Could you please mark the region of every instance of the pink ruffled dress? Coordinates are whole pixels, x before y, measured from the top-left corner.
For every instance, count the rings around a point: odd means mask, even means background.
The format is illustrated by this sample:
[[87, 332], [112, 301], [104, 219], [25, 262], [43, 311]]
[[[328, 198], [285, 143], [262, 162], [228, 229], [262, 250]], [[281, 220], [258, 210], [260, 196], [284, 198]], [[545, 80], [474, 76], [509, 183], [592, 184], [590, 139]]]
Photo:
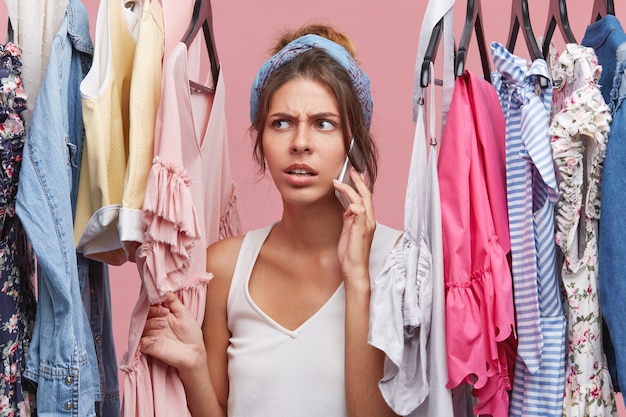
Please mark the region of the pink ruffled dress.
[[187, 47], [182, 43], [177, 43], [169, 54], [164, 65], [162, 97], [156, 124], [155, 159], [149, 175], [143, 214], [146, 225], [145, 240], [139, 250], [137, 261], [143, 284], [131, 321], [129, 337], [129, 349], [122, 362], [121, 368], [125, 372], [122, 415], [126, 417], [137, 416], [189, 416], [184, 389], [176, 370], [157, 360], [143, 355], [137, 350], [150, 304], [158, 303], [166, 292], [175, 292], [201, 324], [203, 319], [206, 299], [206, 286], [212, 276], [206, 270], [206, 247], [219, 239], [239, 234], [241, 228], [230, 170], [227, 141], [224, 96], [224, 83], [221, 73], [214, 94], [190, 93], [187, 66]]

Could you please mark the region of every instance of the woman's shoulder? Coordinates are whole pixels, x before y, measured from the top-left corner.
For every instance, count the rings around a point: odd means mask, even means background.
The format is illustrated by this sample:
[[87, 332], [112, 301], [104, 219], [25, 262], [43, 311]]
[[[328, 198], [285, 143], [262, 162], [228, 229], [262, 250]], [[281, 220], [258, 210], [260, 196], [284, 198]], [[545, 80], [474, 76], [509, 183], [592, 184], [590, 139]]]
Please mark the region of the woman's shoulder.
[[206, 270], [216, 276], [232, 276], [239, 252], [245, 235], [240, 235], [219, 240], [211, 244], [206, 251]]
[[217, 277], [232, 277], [236, 264], [246, 236], [248, 236], [248, 241], [255, 240], [264, 240], [272, 225], [250, 231], [244, 234], [219, 240], [213, 243], [207, 248], [206, 255], [206, 260], [207, 272], [211, 272]]

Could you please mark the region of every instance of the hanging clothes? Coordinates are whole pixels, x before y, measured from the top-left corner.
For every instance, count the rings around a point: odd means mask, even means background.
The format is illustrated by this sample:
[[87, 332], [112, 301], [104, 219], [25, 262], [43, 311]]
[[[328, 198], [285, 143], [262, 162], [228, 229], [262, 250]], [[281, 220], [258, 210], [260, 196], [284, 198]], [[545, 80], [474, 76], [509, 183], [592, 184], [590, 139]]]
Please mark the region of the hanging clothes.
[[525, 59], [515, 56], [499, 43], [490, 44], [497, 73], [492, 79], [504, 111], [506, 123], [506, 167], [508, 211], [511, 240], [512, 269], [518, 341], [510, 416], [543, 416], [550, 417], [562, 414], [565, 360], [565, 322], [556, 267], [556, 247], [554, 241], [554, 206], [559, 199], [548, 134], [552, 93], [551, 83], [544, 89], [540, 89], [538, 77], [551, 77], [544, 59], [534, 60], [529, 69]]
[[86, 258], [80, 254], [76, 254], [79, 282], [84, 307], [91, 330], [91, 340], [86, 340], [95, 346], [95, 357], [90, 363], [97, 365], [99, 379], [98, 390], [95, 397], [100, 398], [95, 405], [97, 416], [118, 417], [120, 412], [120, 393], [118, 379], [118, 365], [115, 342], [113, 331], [113, 323], [109, 272], [108, 265]]
[[[434, 70], [431, 63], [430, 97], [426, 97], [420, 82], [422, 63], [434, 24], [443, 19], [444, 54], [450, 55], [444, 60], [446, 79], [453, 80], [452, 67], [453, 36], [452, 1], [430, 2], [422, 26], [414, 76], [414, 119], [416, 123], [404, 210], [404, 233], [385, 259], [379, 274], [373, 278], [370, 301], [370, 324], [367, 342], [385, 353], [384, 374], [378, 385], [382, 395], [388, 405], [396, 414], [414, 417], [431, 416], [451, 417], [453, 413], [451, 390], [446, 387], [448, 372], [446, 354], [444, 292], [441, 234], [441, 218], [437, 169], [438, 145], [435, 137]], [[424, 105], [428, 98], [430, 105], [429, 130], [426, 130], [426, 110]], [[451, 97], [445, 97], [442, 102], [449, 103]], [[451, 88], [443, 91], [451, 96]]]
[[420, 99], [405, 204], [405, 229], [399, 243], [393, 247], [385, 259], [380, 272], [373, 280], [370, 304], [370, 325], [367, 342], [385, 353], [384, 376], [378, 384], [384, 399], [394, 412], [403, 416], [452, 415], [451, 391], [446, 388], [447, 376], [444, 309], [444, 293], [441, 254], [441, 223], [436, 165], [437, 157], [437, 142], [434, 136], [434, 107], [431, 106], [431, 132], [430, 148], [426, 148], [425, 113], [423, 106], [425, 99]]
[[145, 228], [142, 217], [142, 213], [148, 176], [152, 163], [154, 147], [154, 133], [156, 116], [160, 102], [163, 58], [164, 54], [164, 26], [163, 11], [159, 2], [155, 0], [143, 0], [142, 11], [134, 57], [129, 95], [129, 121], [128, 162], [126, 167], [121, 204], [119, 209], [118, 232], [128, 259], [135, 262], [136, 251], [143, 239]]
[[599, 86], [603, 97], [606, 104], [611, 106], [613, 101], [611, 94], [617, 67], [616, 53], [618, 48], [626, 41], [626, 35], [619, 21], [615, 16], [609, 14], [601, 19], [590, 25], [586, 28], [584, 36], [581, 42], [581, 45], [593, 48], [602, 69], [599, 81]]
[[553, 116], [549, 132], [560, 193], [556, 214], [556, 242], [563, 256], [561, 271], [562, 286], [566, 296], [565, 310], [567, 317], [568, 348], [563, 416], [617, 416], [614, 394], [603, 349], [602, 336], [602, 320], [598, 295], [598, 267], [597, 233], [600, 210], [600, 185], [607, 138], [611, 117], [597, 85], [601, 71], [593, 49], [574, 44], [567, 44], [563, 52], [557, 55], [555, 50], [551, 48], [554, 89], [552, 110]]
[[[30, 381], [29, 386], [37, 391], [37, 415], [53, 415], [61, 410], [80, 416], [95, 416], [95, 403], [102, 400], [98, 360], [87, 315], [83, 303], [81, 291], [85, 283], [85, 275], [79, 276], [76, 253], [73, 240], [73, 204], [76, 188], [77, 154], [80, 154], [83, 138], [83, 129], [78, 88], [90, 65], [93, 51], [89, 30], [87, 10], [79, 0], [70, 0], [65, 17], [56, 36], [33, 114], [31, 127], [25, 144], [16, 209], [31, 242], [37, 258], [38, 299], [35, 326], [24, 377]], [[112, 390], [111, 408], [115, 407], [117, 382], [106, 387]], [[103, 341], [107, 336], [107, 327], [101, 329]]]
[[623, 390], [626, 385], [626, 332], [623, 315], [626, 297], [626, 282], [623, 278], [623, 262], [626, 257], [626, 245], [621, 243], [626, 232], [626, 225], [624, 221], [624, 207], [626, 203], [626, 184], [623, 180], [623, 171], [626, 164], [626, 107], [622, 104], [626, 94], [626, 34], [615, 16], [608, 15], [587, 28], [582, 44], [593, 48], [602, 67], [601, 90], [612, 117], [603, 168], [601, 208], [598, 238], [598, 280], [602, 315], [609, 330], [611, 343], [606, 350], [614, 349], [615, 357], [615, 365], [609, 363], [615, 390]]
[[508, 415], [508, 391], [511, 387], [505, 345], [508, 338], [513, 336], [515, 322], [512, 301], [511, 275], [506, 255], [509, 251], [509, 232], [506, 220], [506, 192], [504, 154], [505, 122], [501, 111], [497, 111], [499, 102], [495, 90], [487, 81], [467, 71], [456, 80], [448, 119], [441, 142], [438, 170], [441, 189], [451, 191], [441, 194], [444, 274], [446, 289], [446, 335], [449, 370], [449, 387], [453, 388], [465, 383], [473, 384], [472, 394], [479, 399], [474, 409], [476, 414], [489, 414], [495, 417]]
[[129, 132], [129, 98], [138, 27], [141, 14], [141, 4], [137, 0], [124, 5], [121, 0], [102, 0], [99, 6], [96, 25], [94, 56], [93, 65], [81, 84], [82, 106], [86, 135], [81, 167], [74, 231], [75, 248], [87, 258], [114, 265], [121, 265], [127, 260], [118, 230], [118, 221], [129, 158], [128, 150]]
[[224, 79], [221, 71], [214, 95], [190, 93], [185, 43], [178, 43], [172, 51], [164, 64], [162, 98], [156, 123], [155, 158], [150, 173], [144, 206], [144, 218], [147, 228], [143, 243], [139, 250], [138, 263], [142, 278], [142, 289], [131, 319], [128, 351], [120, 365], [125, 374], [122, 416], [159, 416], [188, 415], [184, 389], [176, 370], [159, 361], [141, 354], [138, 347], [150, 304], [157, 303], [166, 292], [175, 292], [201, 324], [204, 316], [206, 285], [212, 277], [206, 270], [206, 247], [219, 239], [239, 234], [241, 228], [230, 170], [226, 132]]
[[24, 113], [27, 130], [28, 130], [40, 86], [45, 74], [50, 53], [51, 55], [54, 38], [65, 16], [69, 0], [5, 0], [9, 19], [13, 29], [14, 35], [13, 43], [17, 44], [22, 50], [22, 80], [29, 95], [29, 107]]
[[35, 317], [36, 303], [33, 286], [35, 275], [34, 258], [31, 247], [16, 212], [16, 200], [25, 136], [24, 121], [21, 113], [26, 109], [27, 99], [21, 78], [21, 52], [18, 46], [12, 43], [0, 45], [0, 232], [2, 247], [0, 254], [0, 350], [2, 358], [0, 365], [0, 413], [4, 415], [31, 416], [36, 414], [35, 396], [24, 389], [22, 375], [26, 367], [26, 358], [30, 345]]
[[[51, 120], [61, 117], [55, 125], [63, 127], [63, 119], [67, 118], [68, 147], [71, 151], [71, 193], [72, 219], [75, 216], [85, 132], [82, 114], [80, 83], [91, 68], [93, 56], [93, 45], [91, 39], [76, 29], [78, 22], [88, 21], [87, 11], [84, 6], [75, 0], [69, 0], [67, 14], [67, 27], [64, 23], [57, 34], [46, 71], [56, 71], [56, 75], [50, 76], [51, 80], [59, 77], [64, 80], [62, 86], [50, 88], [46, 85], [52, 82], [47, 78], [43, 80], [41, 88], [48, 101], [56, 104], [36, 108], [37, 120]], [[99, 381], [96, 397], [101, 399], [96, 403], [96, 414], [102, 416], [115, 417], [119, 415], [120, 401], [118, 378], [118, 366], [113, 329], [109, 273], [108, 266], [100, 262], [88, 259], [81, 254], [76, 253], [79, 285], [85, 310], [91, 331], [91, 341], [95, 348], [95, 357], [89, 359], [91, 364], [97, 364]], [[66, 115], [58, 112], [57, 108], [69, 109]], [[74, 74], [66, 78], [63, 74]]]

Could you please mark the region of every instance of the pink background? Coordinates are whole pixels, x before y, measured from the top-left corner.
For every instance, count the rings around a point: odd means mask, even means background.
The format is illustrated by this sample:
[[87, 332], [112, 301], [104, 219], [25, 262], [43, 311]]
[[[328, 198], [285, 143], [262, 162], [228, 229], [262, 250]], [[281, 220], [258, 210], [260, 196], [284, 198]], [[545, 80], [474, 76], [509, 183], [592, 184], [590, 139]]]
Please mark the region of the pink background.
[[[279, 199], [269, 180], [257, 180], [251, 156], [251, 143], [247, 130], [249, 126], [248, 113], [249, 89], [257, 70], [267, 57], [267, 52], [282, 29], [296, 27], [309, 20], [322, 20], [338, 27], [351, 37], [357, 48], [359, 60], [372, 81], [372, 91], [375, 107], [372, 128], [380, 146], [380, 173], [375, 192], [375, 206], [378, 220], [397, 228], [402, 228], [404, 197], [414, 130], [411, 115], [413, 76], [420, 27], [427, 0], [321, 0], [309, 1], [287, 0], [213, 0], [214, 33], [226, 86], [226, 109], [232, 172], [237, 185], [238, 204], [244, 230], [259, 227], [276, 219], [280, 214]], [[112, 299], [118, 360], [127, 349], [127, 336], [130, 316], [138, 293], [139, 279], [134, 263], [111, 268]], [[486, 42], [498, 41], [506, 45], [509, 29], [511, 1], [482, 0]], [[570, 24], [577, 40], [581, 40], [591, 17], [592, 0], [571, 0], [567, 2]], [[529, 5], [534, 32], [537, 37], [545, 33], [548, 1], [530, 0]], [[481, 74], [481, 69], [475, 35], [473, 33], [466, 68]], [[455, 9], [455, 39], [459, 40], [465, 16], [466, 2], [458, 0]], [[99, 0], [83, 0], [89, 11], [93, 35]], [[626, 4], [616, 1], [616, 16], [624, 22], [626, 18]], [[528, 57], [521, 33], [514, 53]], [[174, 1], [191, 12], [193, 0], [161, 0]], [[560, 33], [556, 32], [553, 38], [559, 48], [564, 43]], [[6, 11], [3, 5], [0, 11], [0, 22], [6, 22]], [[626, 416], [620, 396], [620, 415]]]

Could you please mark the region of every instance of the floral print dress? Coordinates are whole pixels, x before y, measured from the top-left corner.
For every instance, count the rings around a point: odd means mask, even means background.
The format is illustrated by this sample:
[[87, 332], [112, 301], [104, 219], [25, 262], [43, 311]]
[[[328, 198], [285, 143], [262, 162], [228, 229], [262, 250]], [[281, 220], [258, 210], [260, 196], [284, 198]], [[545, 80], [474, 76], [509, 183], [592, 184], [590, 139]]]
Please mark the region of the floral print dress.
[[553, 115], [550, 131], [554, 163], [557, 169], [560, 195], [556, 210], [556, 242], [561, 251], [561, 271], [567, 321], [568, 349], [563, 411], [563, 416], [617, 416], [613, 390], [602, 343], [602, 321], [598, 296], [598, 276], [597, 272], [598, 256], [597, 235], [600, 212], [600, 191], [602, 168], [611, 118], [598, 86], [601, 70], [593, 49], [569, 43], [559, 56], [553, 53], [554, 62], [552, 66], [554, 84]]
[[25, 367], [35, 316], [36, 303], [33, 288], [34, 258], [25, 233], [14, 210], [25, 135], [24, 122], [21, 113], [26, 107], [26, 98], [20, 76], [20, 49], [14, 44], [0, 45], [0, 238], [0, 350], [2, 357], [0, 372], [0, 417], [25, 416], [35, 415], [35, 403], [33, 395], [22, 389], [21, 375]]

